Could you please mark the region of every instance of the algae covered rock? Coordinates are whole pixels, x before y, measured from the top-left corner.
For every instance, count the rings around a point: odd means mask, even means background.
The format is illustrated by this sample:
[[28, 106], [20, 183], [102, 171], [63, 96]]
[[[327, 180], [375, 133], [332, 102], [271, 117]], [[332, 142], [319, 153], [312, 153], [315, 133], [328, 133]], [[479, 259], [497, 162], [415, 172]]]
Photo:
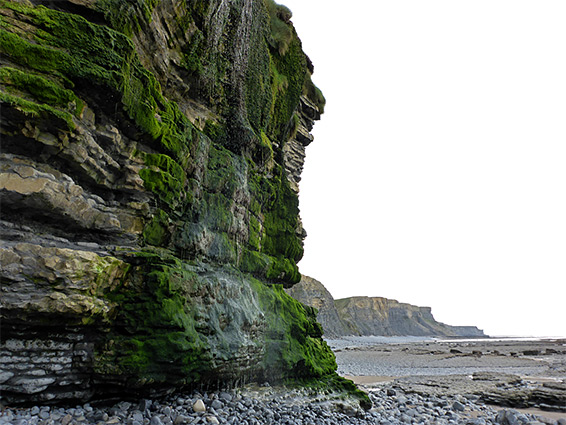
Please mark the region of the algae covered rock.
[[301, 280], [297, 265], [302, 256], [304, 235], [298, 209], [298, 183], [313, 121], [319, 118], [325, 101], [311, 80], [312, 66], [291, 23], [289, 10], [269, 0], [123, 1], [114, 0], [41, 2], [1, 0], [0, 5], [0, 88], [2, 145], [0, 172], [2, 248], [0, 252], [2, 287], [2, 397], [8, 402], [56, 401], [108, 397], [166, 391], [180, 387], [231, 385], [251, 380], [334, 379], [335, 357], [322, 339], [314, 310], [297, 303], [282, 290]]

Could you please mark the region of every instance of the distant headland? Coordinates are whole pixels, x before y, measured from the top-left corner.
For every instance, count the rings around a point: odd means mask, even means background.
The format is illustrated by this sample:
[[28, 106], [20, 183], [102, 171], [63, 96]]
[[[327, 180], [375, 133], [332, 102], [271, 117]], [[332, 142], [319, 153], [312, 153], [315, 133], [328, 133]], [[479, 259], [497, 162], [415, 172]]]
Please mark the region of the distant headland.
[[486, 337], [485, 333], [480, 329], [474, 326], [452, 326], [436, 321], [431, 312], [431, 307], [421, 307], [381, 297], [353, 297], [334, 300], [330, 293], [321, 282], [307, 276], [303, 276], [300, 282], [287, 290], [290, 295], [299, 301], [307, 305], [318, 309], [318, 321], [322, 324], [325, 336], [330, 338], [350, 335], [363, 336], [429, 336], [452, 337]]

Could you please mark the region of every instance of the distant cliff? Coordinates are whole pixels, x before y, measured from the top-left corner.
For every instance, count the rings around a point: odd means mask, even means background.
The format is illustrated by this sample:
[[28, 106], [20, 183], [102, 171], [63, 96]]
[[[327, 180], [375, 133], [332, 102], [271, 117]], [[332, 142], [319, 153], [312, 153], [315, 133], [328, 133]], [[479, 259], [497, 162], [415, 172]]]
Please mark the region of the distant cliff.
[[397, 336], [401, 335], [414, 336], [472, 337], [486, 336], [481, 330], [473, 326], [451, 326], [436, 321], [432, 315], [430, 307], [420, 307], [381, 297], [356, 297], [333, 300], [331, 295], [321, 283], [311, 278], [303, 276], [301, 282], [288, 290], [289, 294], [304, 304], [318, 309], [318, 320], [322, 324], [326, 337], [330, 338], [339, 336], [352, 335], [370, 336], [368, 335]]
[[309, 306], [316, 308], [318, 312], [317, 319], [322, 325], [324, 330], [324, 335], [329, 338], [350, 334], [351, 332], [348, 326], [341, 319], [336, 308], [334, 300], [329, 291], [318, 281], [307, 276], [302, 276], [301, 282], [286, 290], [292, 297]]
[[390, 336], [401, 335], [424, 336], [471, 336], [475, 337], [484, 336], [484, 332], [473, 326], [450, 326], [436, 321], [432, 315], [430, 307], [420, 307], [390, 299], [378, 297], [354, 297], [334, 300], [340, 318], [352, 335], [379, 335]]

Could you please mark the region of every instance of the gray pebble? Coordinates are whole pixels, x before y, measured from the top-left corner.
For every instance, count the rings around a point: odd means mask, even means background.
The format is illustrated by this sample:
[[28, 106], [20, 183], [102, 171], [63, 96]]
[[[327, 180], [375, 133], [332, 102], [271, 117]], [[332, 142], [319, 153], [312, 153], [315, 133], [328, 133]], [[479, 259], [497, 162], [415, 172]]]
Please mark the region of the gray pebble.
[[[121, 402], [112, 407], [93, 407], [88, 404], [74, 408], [53, 408], [37, 406], [26, 409], [4, 409], [0, 415], [0, 425], [198, 425], [222, 424], [245, 425], [398, 425], [406, 424], [467, 425], [547, 425], [546, 421], [533, 415], [520, 413], [512, 409], [494, 410], [471, 397], [432, 396], [403, 393], [396, 389], [386, 386], [368, 393], [375, 407], [370, 411], [363, 411], [348, 402], [337, 399], [332, 400], [320, 395], [307, 395], [306, 391], [292, 390], [282, 393], [275, 393], [273, 388], [264, 388], [261, 397], [254, 392], [232, 394], [227, 392], [220, 392], [204, 394], [192, 393], [160, 400], [142, 400], [137, 404]], [[207, 408], [205, 412], [194, 412], [193, 404], [200, 399]], [[566, 420], [551, 422], [556, 425], [566, 425]], [[475, 411], [478, 417], [471, 417], [469, 411]]]
[[452, 409], [456, 411], [461, 412], [465, 411], [465, 406], [461, 403], [459, 401], [455, 401], [452, 405]]
[[150, 425], [163, 425], [163, 423], [159, 416], [153, 416], [150, 421]]
[[212, 401], [211, 406], [214, 409], [222, 409], [224, 406], [224, 402], [223, 404], [221, 400], [216, 399]]

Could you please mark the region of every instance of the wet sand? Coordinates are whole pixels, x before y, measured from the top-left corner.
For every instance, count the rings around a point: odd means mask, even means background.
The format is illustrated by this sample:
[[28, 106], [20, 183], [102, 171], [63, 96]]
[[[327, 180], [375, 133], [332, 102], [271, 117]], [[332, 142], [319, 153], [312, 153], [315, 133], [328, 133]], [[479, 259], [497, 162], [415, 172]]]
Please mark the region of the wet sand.
[[566, 379], [566, 339], [553, 339], [540, 341], [520, 340], [487, 339], [469, 340], [412, 340], [405, 342], [399, 338], [393, 338], [390, 344], [383, 339], [373, 342], [372, 337], [353, 337], [343, 340], [327, 340], [337, 357], [338, 371], [341, 375], [356, 376], [369, 376], [397, 378], [407, 376], [436, 375], [462, 375], [485, 372], [506, 373], [543, 381], [560, 381]]
[[345, 339], [327, 341], [336, 354], [339, 373], [369, 390], [389, 382], [405, 391], [423, 394], [454, 395], [459, 394], [477, 394], [485, 403], [516, 408], [541, 409], [554, 411], [550, 416], [557, 418], [566, 418], [566, 339], [547, 339], [543, 340], [509, 339], [443, 340], [420, 338], [402, 338], [350, 337]]

